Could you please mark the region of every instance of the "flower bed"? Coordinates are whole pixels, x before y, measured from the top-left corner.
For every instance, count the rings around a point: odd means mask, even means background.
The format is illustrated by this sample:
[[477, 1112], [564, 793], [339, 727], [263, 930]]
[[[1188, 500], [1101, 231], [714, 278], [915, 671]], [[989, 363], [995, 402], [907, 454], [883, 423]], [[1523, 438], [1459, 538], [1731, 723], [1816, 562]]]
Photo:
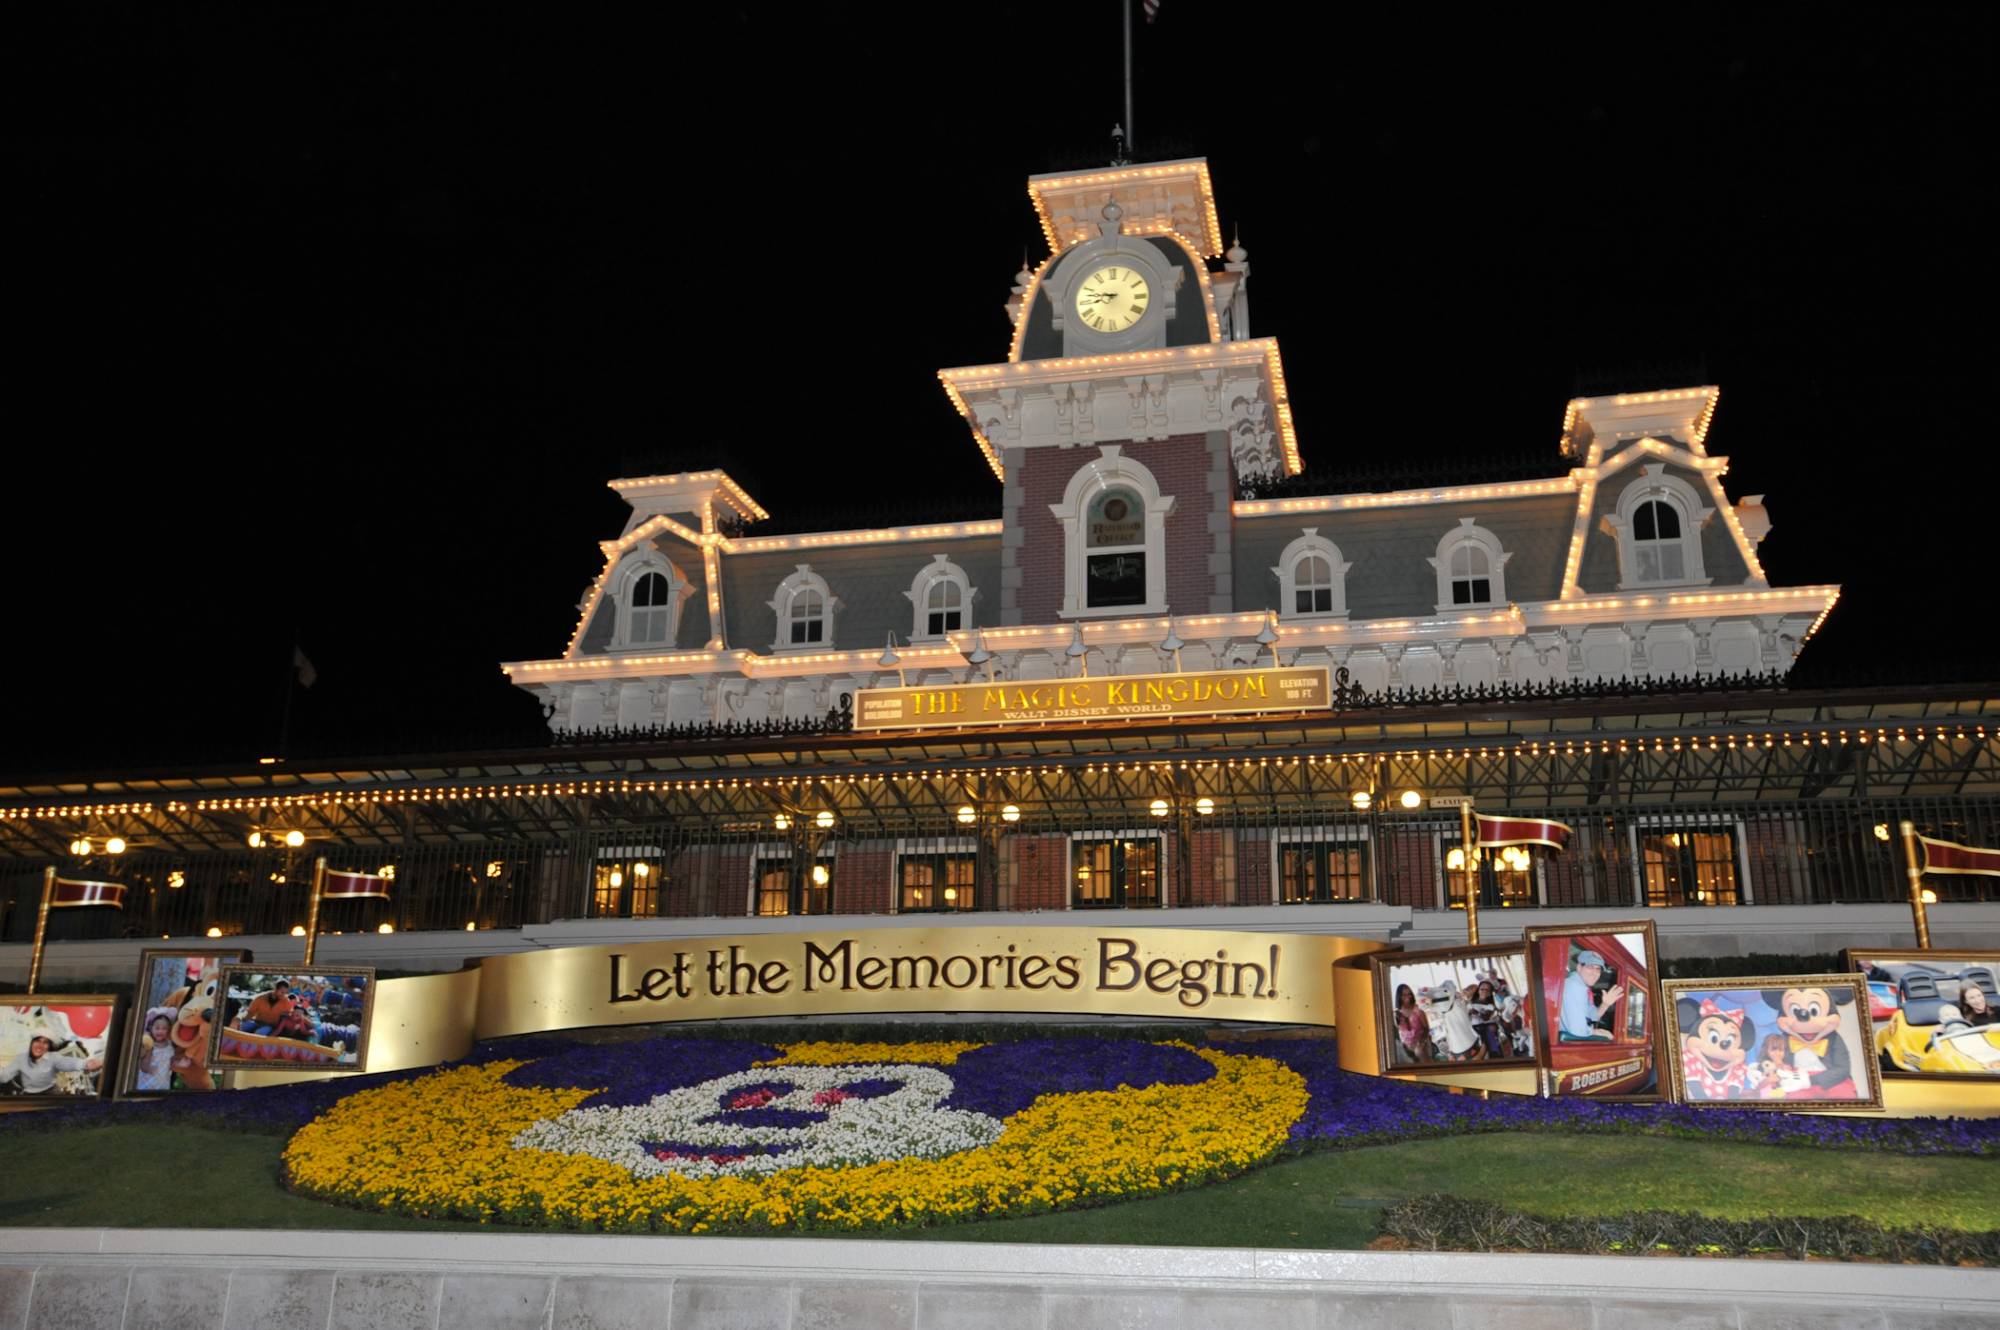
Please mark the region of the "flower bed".
[[[1114, 1040], [1029, 1042], [973, 1048], [908, 1045], [869, 1049], [896, 1062], [832, 1063], [821, 1046], [793, 1045], [774, 1058], [764, 1046], [669, 1040], [610, 1046], [538, 1060], [461, 1066], [351, 1094], [293, 1136], [285, 1156], [290, 1184], [300, 1192], [407, 1214], [615, 1231], [702, 1232], [721, 1225], [853, 1229], [1045, 1212], [1197, 1185], [1232, 1175], [1273, 1156], [1307, 1105], [1299, 1075], [1268, 1057]], [[608, 1070], [614, 1061], [633, 1078], [612, 1088], [573, 1080], [585, 1068]], [[950, 1056], [950, 1069], [919, 1058]]]

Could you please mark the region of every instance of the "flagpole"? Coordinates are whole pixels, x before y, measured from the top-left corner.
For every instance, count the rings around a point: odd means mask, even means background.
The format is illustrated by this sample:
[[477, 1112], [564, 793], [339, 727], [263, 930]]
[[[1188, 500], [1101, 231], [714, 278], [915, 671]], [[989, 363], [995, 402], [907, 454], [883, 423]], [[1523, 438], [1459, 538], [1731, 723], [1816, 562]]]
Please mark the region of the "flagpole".
[[1926, 906], [1923, 896], [1923, 861], [1913, 822], [1904, 819], [1899, 824], [1906, 860], [1906, 869], [1917, 944], [1920, 949], [1929, 950], [1931, 945]]
[[47, 927], [57, 873], [56, 867], [52, 865], [45, 869], [44, 881], [33, 941], [27, 983], [27, 992], [32, 995], [37, 992], [43, 966]]
[[1122, 17], [1124, 54], [1125, 156], [1129, 158], [1133, 155], [1134, 134], [1133, 111], [1133, 43], [1131, 15], [1134, 0], [1120, 0]]
[[303, 964], [309, 968], [314, 960], [327, 862], [326, 857], [322, 856], [315, 861], [304, 949]]
[[1470, 802], [1461, 805], [1461, 831], [1466, 877], [1466, 917], [1469, 945], [1479, 945], [1478, 909], [1480, 890], [1479, 855], [1477, 838], [1474, 832], [1475, 814]]

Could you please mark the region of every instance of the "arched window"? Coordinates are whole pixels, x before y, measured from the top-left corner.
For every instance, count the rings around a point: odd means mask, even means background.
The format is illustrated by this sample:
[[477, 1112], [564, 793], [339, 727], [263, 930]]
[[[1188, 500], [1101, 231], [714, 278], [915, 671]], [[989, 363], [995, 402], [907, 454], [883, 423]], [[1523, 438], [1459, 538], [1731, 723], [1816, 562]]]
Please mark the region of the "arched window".
[[914, 618], [911, 634], [912, 640], [933, 640], [973, 627], [972, 608], [976, 593], [963, 569], [941, 554], [920, 569], [905, 595], [913, 604]]
[[1304, 528], [1302, 536], [1290, 543], [1281, 554], [1279, 564], [1271, 570], [1280, 578], [1279, 614], [1284, 618], [1315, 618], [1344, 617], [1346, 613], [1344, 578], [1351, 565], [1342, 560], [1338, 547], [1317, 534], [1317, 528]]
[[1704, 584], [1709, 580], [1704, 571], [1699, 530], [1715, 510], [1704, 506], [1694, 486], [1667, 472], [1663, 463], [1644, 464], [1641, 476], [1633, 480], [1621, 494], [1615, 513], [1605, 515], [1604, 525], [1618, 542], [1622, 588], [1634, 586]]
[[1446, 533], [1439, 543], [1437, 556], [1430, 560], [1438, 576], [1438, 613], [1505, 604], [1504, 566], [1512, 556], [1503, 550], [1497, 536], [1475, 524], [1472, 518], [1462, 518], [1458, 527]]
[[675, 565], [653, 549], [644, 549], [630, 556], [614, 583], [616, 610], [613, 649], [655, 648], [672, 643], [676, 634], [680, 612], [691, 589], [686, 578]]
[[772, 648], [777, 651], [795, 651], [832, 645], [834, 618], [841, 604], [831, 593], [823, 578], [812, 572], [809, 565], [803, 564], [780, 584], [770, 604], [776, 618], [777, 634]]
[[1149, 469], [1122, 454], [1121, 445], [1102, 445], [1099, 458], [1083, 466], [1070, 480], [1063, 501], [1049, 508], [1065, 530], [1065, 595], [1059, 617], [1076, 618], [1122, 613], [1161, 613], [1166, 611], [1165, 521], [1174, 509], [1174, 497], [1162, 495]]

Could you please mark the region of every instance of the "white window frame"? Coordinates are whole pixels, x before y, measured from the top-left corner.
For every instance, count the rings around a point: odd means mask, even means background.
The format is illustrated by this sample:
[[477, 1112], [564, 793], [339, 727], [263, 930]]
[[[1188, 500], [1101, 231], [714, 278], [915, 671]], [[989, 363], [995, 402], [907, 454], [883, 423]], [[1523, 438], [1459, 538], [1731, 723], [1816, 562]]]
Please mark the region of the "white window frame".
[[[1735, 815], [1691, 816], [1656, 814], [1637, 817], [1628, 829], [1635, 906], [1648, 909], [1641, 835], [1654, 828], [1685, 832], [1726, 831], [1732, 833], [1739, 886], [1737, 906], [1754, 904], [1753, 889], [1749, 870], [1747, 826], [1743, 818]], [[1652, 908], [1690, 908], [1682, 905]]]
[[1157, 824], [1147, 827], [1107, 830], [1078, 831], [1066, 833], [1064, 909], [1075, 911], [1079, 908], [1075, 905], [1074, 846], [1077, 842], [1155, 839], [1160, 846], [1156, 870], [1158, 899], [1155, 907], [1116, 906], [1091, 907], [1095, 909], [1167, 908], [1170, 895], [1168, 857], [1172, 842], [1166, 826]]
[[[1101, 445], [1099, 458], [1084, 465], [1068, 482], [1062, 503], [1050, 505], [1050, 511], [1063, 526], [1065, 542], [1065, 592], [1059, 619], [1153, 616], [1167, 612], [1164, 520], [1175, 510], [1175, 497], [1162, 495], [1157, 481], [1144, 465], [1122, 455], [1122, 445]], [[1093, 499], [1111, 488], [1129, 488], [1138, 494], [1144, 509], [1144, 553], [1146, 560], [1146, 596], [1144, 604], [1094, 608], [1087, 606], [1087, 557], [1085, 516]]]
[[[1449, 869], [1445, 860], [1451, 849], [1463, 849], [1461, 829], [1439, 827], [1432, 831], [1434, 847], [1434, 891], [1435, 909], [1450, 911], [1448, 884]], [[1536, 908], [1546, 908], [1548, 903], [1547, 862], [1545, 857], [1533, 854], [1534, 846], [1528, 846], [1534, 878]], [[1498, 847], [1488, 847], [1480, 852], [1486, 855], [1498, 854]]]
[[[1272, 571], [1280, 579], [1279, 619], [1287, 621], [1320, 621], [1345, 620], [1348, 616], [1344, 579], [1352, 565], [1342, 559], [1339, 549], [1333, 542], [1317, 534], [1317, 528], [1305, 527], [1302, 535], [1286, 546]], [[1299, 566], [1310, 556], [1325, 558], [1331, 570], [1331, 608], [1326, 611], [1301, 612], [1296, 610], [1297, 574]]]
[[[1437, 574], [1438, 613], [1443, 615], [1508, 605], [1504, 568], [1511, 557], [1494, 533], [1477, 525], [1474, 518], [1459, 518], [1459, 526], [1448, 531], [1439, 541], [1436, 555], [1429, 560]], [[1483, 549], [1488, 557], [1489, 597], [1483, 601], [1454, 604], [1452, 597], [1451, 555], [1458, 549], [1468, 545]]]
[[[949, 560], [948, 555], [938, 554], [918, 572], [905, 596], [913, 603], [913, 622], [909, 640], [935, 642], [947, 640], [951, 632], [965, 632], [974, 629], [973, 605], [977, 593], [964, 569]], [[929, 606], [928, 600], [931, 590], [941, 583], [956, 583], [961, 599], [961, 622], [959, 628], [933, 634], [928, 631]]]
[[1374, 848], [1369, 828], [1364, 825], [1349, 826], [1330, 824], [1279, 828], [1271, 837], [1268, 851], [1271, 905], [1284, 905], [1280, 867], [1280, 848], [1287, 843], [1331, 843], [1341, 841], [1359, 841], [1363, 843], [1364, 860], [1368, 869], [1368, 897], [1359, 902], [1325, 902], [1355, 904], [1372, 902], [1374, 894]]
[[[692, 589], [688, 579], [673, 562], [655, 550], [649, 549], [630, 555], [618, 569], [612, 594], [615, 613], [613, 635], [609, 650], [619, 652], [672, 650], [677, 638], [682, 611]], [[633, 600], [638, 582], [649, 574], [662, 575], [668, 583], [667, 632], [663, 639], [653, 642], [635, 642], [632, 637]]]
[[[799, 654], [834, 650], [836, 619], [842, 604], [831, 592], [824, 578], [812, 571], [810, 565], [802, 563], [779, 584], [769, 604], [776, 618], [775, 638], [771, 650], [778, 654]], [[816, 591], [822, 599], [822, 638], [816, 642], [790, 643], [790, 633], [792, 604], [797, 595], [806, 590]]]
[[[970, 855], [976, 858], [979, 852], [978, 836], [961, 836], [900, 838], [895, 839], [891, 863], [890, 898], [890, 914], [903, 913], [901, 906], [902, 878], [901, 868], [904, 857], [930, 857], [944, 855]], [[925, 913], [953, 913], [950, 911], [926, 911]]]
[[[1642, 476], [1625, 486], [1614, 513], [1604, 515], [1603, 525], [1616, 541], [1621, 577], [1617, 590], [1644, 588], [1711, 585], [1713, 579], [1706, 574], [1702, 553], [1700, 531], [1716, 510], [1703, 504], [1700, 495], [1690, 484], [1665, 472], [1665, 463], [1642, 464]], [[1684, 574], [1679, 578], [1647, 580], [1640, 577], [1633, 523], [1641, 503], [1659, 500], [1678, 510]]]

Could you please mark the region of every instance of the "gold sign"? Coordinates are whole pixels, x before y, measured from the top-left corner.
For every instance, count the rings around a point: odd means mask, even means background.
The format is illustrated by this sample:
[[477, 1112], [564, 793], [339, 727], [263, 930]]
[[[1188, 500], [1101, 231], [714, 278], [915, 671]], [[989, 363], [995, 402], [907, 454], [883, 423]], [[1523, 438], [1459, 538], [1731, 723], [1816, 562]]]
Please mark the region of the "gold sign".
[[856, 695], [854, 729], [865, 730], [1012, 725], [1067, 721], [1322, 710], [1331, 705], [1329, 671], [1323, 666], [1191, 673], [978, 683], [927, 687], [859, 690]]
[[[1055, 926], [1026, 928], [940, 927], [634, 941], [611, 946], [551, 949], [486, 957], [459, 973], [385, 980], [377, 983], [367, 1071], [376, 1072], [430, 1065], [464, 1055], [477, 1039], [597, 1026], [821, 1014], [1040, 1012], [1332, 1026], [1335, 1022], [1334, 962], [1381, 948], [1382, 943], [1339, 936], [1236, 932], [1143, 926], [1101, 929]], [[313, 1077], [311, 1073], [237, 1072], [233, 1084], [244, 1087]]]

